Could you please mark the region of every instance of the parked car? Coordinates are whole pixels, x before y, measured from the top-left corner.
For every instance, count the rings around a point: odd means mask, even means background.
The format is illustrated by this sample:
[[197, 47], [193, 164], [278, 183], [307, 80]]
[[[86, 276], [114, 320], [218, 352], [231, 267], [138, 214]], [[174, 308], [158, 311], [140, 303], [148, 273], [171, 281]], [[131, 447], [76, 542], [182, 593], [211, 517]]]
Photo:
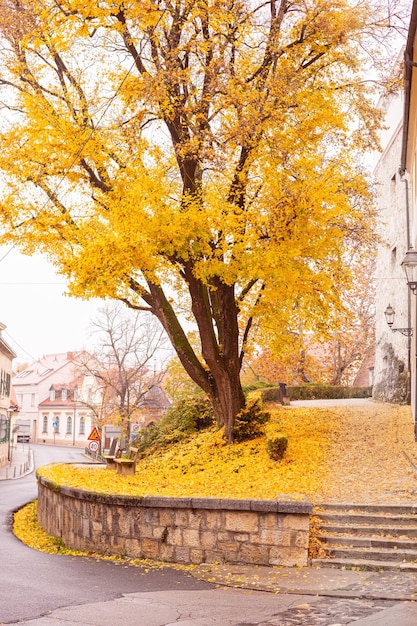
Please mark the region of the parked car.
[[19, 434], [18, 432], [17, 437], [17, 442], [25, 443], [29, 443], [30, 441], [30, 434], [21, 433]]

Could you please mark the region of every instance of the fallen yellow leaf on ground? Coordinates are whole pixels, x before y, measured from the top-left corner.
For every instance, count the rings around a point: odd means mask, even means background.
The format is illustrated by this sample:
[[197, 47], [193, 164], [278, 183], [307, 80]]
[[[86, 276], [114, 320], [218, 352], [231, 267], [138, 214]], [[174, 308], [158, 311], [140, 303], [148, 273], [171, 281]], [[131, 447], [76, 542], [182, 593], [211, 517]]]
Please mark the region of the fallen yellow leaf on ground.
[[54, 465], [42, 467], [39, 473], [57, 483], [101, 493], [114, 493], [135, 496], [152, 495], [271, 499], [280, 494], [310, 498], [313, 503], [339, 501], [356, 503], [399, 502], [415, 501], [417, 488], [417, 444], [414, 440], [414, 433], [410, 407], [371, 402], [360, 406], [321, 408], [272, 407], [272, 420], [281, 425], [282, 432], [288, 436], [289, 446], [282, 461], [272, 461], [267, 453], [265, 437], [231, 445], [224, 444], [215, 428], [202, 432], [161, 452], [138, 462], [136, 476], [121, 476], [102, 467], [86, 468], [69, 465]]

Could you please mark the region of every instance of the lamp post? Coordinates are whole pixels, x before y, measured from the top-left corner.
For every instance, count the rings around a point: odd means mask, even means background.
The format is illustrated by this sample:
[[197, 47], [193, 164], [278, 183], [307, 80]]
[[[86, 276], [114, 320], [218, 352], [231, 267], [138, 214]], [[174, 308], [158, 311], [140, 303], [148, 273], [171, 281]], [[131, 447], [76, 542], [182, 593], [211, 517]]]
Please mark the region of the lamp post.
[[[415, 296], [417, 293], [417, 253], [414, 249], [410, 248], [407, 252], [401, 264], [401, 266], [404, 270], [408, 286]], [[415, 357], [415, 362], [414, 381], [415, 385], [414, 390], [414, 433], [415, 441], [417, 441], [417, 423], [416, 419], [417, 415], [417, 341], [414, 341]], [[414, 324], [417, 324], [417, 296], [415, 299], [415, 317]]]
[[413, 249], [409, 249], [406, 254], [401, 264], [406, 276], [408, 286], [415, 295], [417, 291], [417, 252]]
[[75, 446], [76, 426], [76, 411], [77, 407], [76, 402], [74, 397], [73, 417], [73, 426], [72, 431], [73, 429], [73, 441], [72, 445]]

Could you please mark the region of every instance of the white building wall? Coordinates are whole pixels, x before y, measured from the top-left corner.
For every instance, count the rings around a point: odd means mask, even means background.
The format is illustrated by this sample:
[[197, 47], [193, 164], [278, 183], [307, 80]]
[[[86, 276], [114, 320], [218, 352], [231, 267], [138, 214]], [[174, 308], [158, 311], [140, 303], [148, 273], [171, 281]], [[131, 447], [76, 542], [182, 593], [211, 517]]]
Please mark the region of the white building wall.
[[[13, 379], [13, 386], [15, 391], [17, 403], [19, 407], [19, 420], [29, 420], [31, 440], [36, 441], [41, 435], [40, 431], [42, 426], [39, 422], [39, 404], [49, 396], [49, 390], [52, 384], [57, 383], [69, 383], [76, 377], [77, 371], [76, 367], [71, 359], [67, 357], [67, 353], [53, 355], [48, 355], [33, 364], [29, 365], [27, 369], [33, 371], [26, 377], [22, 377], [22, 372], [16, 375]], [[47, 370], [51, 370], [48, 374], [43, 375]]]
[[[407, 213], [407, 195], [408, 181], [400, 176], [399, 169], [401, 158], [402, 136], [402, 124], [400, 123], [392, 135], [391, 140], [387, 145], [375, 169], [376, 191], [376, 201], [379, 211], [379, 232], [381, 239], [377, 260], [376, 283], [376, 340], [373, 399], [391, 402], [404, 402], [409, 399], [410, 361], [411, 339], [399, 332], [393, 332], [387, 325], [384, 312], [389, 303], [395, 310], [394, 328], [411, 328], [410, 307], [410, 293], [401, 267], [401, 263], [408, 248]], [[398, 113], [402, 111], [402, 103], [398, 101]], [[391, 111], [391, 120], [395, 119]]]
[[84, 407], [78, 406], [74, 408], [69, 408], [57, 407], [52, 409], [48, 408], [39, 410], [39, 426], [38, 441], [51, 444], [72, 445], [79, 447], [84, 447], [88, 445], [88, 437], [93, 428], [91, 412]]

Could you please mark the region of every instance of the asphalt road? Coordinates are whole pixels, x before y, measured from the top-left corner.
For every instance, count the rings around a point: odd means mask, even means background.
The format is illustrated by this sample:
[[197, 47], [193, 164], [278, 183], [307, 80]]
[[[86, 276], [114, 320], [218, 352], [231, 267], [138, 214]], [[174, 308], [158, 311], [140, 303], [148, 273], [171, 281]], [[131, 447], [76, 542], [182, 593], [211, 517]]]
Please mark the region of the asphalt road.
[[[356, 593], [347, 583], [340, 586], [327, 569], [315, 573], [324, 584], [322, 593], [299, 584], [287, 594], [284, 587], [275, 593], [218, 586], [195, 579], [187, 573], [171, 569], [151, 570], [137, 568], [121, 563], [67, 556], [48, 555], [29, 548], [18, 540], [11, 531], [12, 512], [37, 497], [36, 479], [33, 473], [20, 479], [0, 481], [0, 623], [31, 626], [338, 626], [350, 624], [357, 626], [415, 626], [417, 622], [417, 602], [403, 601], [402, 592], [410, 588], [410, 582], [394, 572], [388, 583], [381, 579], [382, 590], [387, 583], [394, 596], [383, 600], [380, 594], [372, 596], [368, 582]], [[81, 450], [72, 448], [32, 445], [36, 467], [53, 461], [86, 462]], [[394, 594], [398, 586], [398, 599]], [[328, 585], [329, 593], [323, 591]]]
[[[138, 568], [120, 566], [109, 562], [50, 555], [30, 549], [14, 536], [11, 529], [11, 521], [12, 513], [26, 503], [37, 497], [35, 473], [19, 479], [0, 482], [0, 518], [2, 530], [0, 534], [0, 619], [5, 623], [31, 618], [44, 614], [58, 607], [107, 600], [119, 597], [123, 593], [175, 589], [206, 589], [210, 586], [182, 573], [169, 570], [144, 572]], [[82, 462], [86, 459], [79, 450], [46, 446], [34, 446], [35, 465], [40, 466], [55, 460]]]
[[[278, 600], [273, 594], [221, 588], [198, 580], [183, 572], [169, 569], [149, 571], [105, 561], [75, 557], [50, 555], [28, 548], [13, 535], [11, 528], [12, 513], [26, 503], [37, 497], [36, 479], [33, 473], [17, 480], [4, 480], [0, 482], [0, 519], [2, 531], [0, 537], [0, 621], [4, 624], [26, 623], [34, 626], [75, 625], [117, 626], [115, 625], [163, 626], [174, 623], [183, 626], [221, 626], [263, 623], [281, 611], [300, 602], [304, 596], [282, 597]], [[37, 467], [53, 461], [86, 462], [81, 451], [73, 448], [33, 445], [35, 463]]]

